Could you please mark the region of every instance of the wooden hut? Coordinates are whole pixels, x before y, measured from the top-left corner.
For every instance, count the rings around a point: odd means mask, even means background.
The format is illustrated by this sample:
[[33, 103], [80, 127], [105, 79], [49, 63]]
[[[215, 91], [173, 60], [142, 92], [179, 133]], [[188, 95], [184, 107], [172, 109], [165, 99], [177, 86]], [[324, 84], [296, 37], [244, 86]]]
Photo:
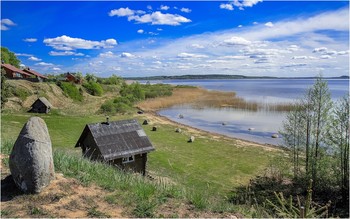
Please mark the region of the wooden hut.
[[28, 66], [27, 68], [23, 69], [23, 71], [33, 76], [33, 77], [37, 78], [38, 82], [39, 80], [40, 82], [48, 79], [47, 77], [35, 71], [34, 70], [29, 68]]
[[5, 70], [6, 74], [6, 77], [10, 79], [17, 79], [26, 78], [30, 78], [31, 76], [30, 74], [23, 71], [17, 68], [16, 67], [9, 64], [1, 64], [1, 68]]
[[126, 120], [109, 122], [105, 122], [86, 125], [75, 147], [81, 147], [83, 156], [93, 160], [97, 160], [111, 164], [123, 170], [130, 170], [145, 175], [146, 171], [147, 154], [152, 151], [155, 150], [146, 134], [138, 122], [134, 119], [130, 120]]
[[29, 112], [40, 113], [48, 113], [52, 107], [51, 103], [44, 97], [40, 97], [30, 106], [32, 107], [30, 111], [29, 109]]

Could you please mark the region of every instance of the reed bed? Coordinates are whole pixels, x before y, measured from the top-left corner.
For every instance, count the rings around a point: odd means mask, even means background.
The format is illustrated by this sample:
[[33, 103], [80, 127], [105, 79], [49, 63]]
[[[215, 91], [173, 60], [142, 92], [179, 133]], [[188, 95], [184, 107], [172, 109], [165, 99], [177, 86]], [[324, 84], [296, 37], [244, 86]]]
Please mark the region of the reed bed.
[[168, 108], [177, 105], [191, 104], [194, 108], [220, 108], [224, 107], [229, 108], [234, 108], [255, 111], [263, 109], [266, 109], [274, 111], [287, 111], [291, 110], [292, 106], [288, 104], [272, 104], [267, 106], [263, 106], [257, 102], [253, 102], [247, 101], [242, 98], [238, 97], [235, 92], [209, 91], [198, 87], [190, 88], [174, 88], [172, 96], [168, 97], [163, 97], [150, 99], [140, 102], [137, 106], [142, 109], [148, 111], [156, 111], [164, 108]]

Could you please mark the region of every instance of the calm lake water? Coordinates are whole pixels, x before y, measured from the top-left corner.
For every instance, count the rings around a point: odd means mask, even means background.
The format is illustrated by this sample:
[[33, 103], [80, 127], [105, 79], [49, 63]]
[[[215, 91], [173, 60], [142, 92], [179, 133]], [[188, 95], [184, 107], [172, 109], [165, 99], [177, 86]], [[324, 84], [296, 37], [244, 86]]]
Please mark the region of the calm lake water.
[[[232, 137], [253, 141], [259, 143], [266, 144], [281, 145], [284, 139], [278, 138], [271, 138], [271, 136], [281, 130], [283, 121], [285, 117], [285, 113], [281, 112], [262, 110], [256, 112], [244, 110], [227, 108], [215, 109], [210, 108], [200, 109], [193, 108], [189, 105], [181, 105], [159, 111], [160, 115], [165, 116], [172, 120], [201, 129], [226, 135]], [[306, 90], [314, 84], [314, 80], [288, 79], [261, 79], [259, 80], [247, 79], [241, 80], [175, 80], [153, 81], [151, 83], [163, 83], [181, 85], [188, 85], [199, 86], [210, 90], [214, 90], [236, 92], [237, 96], [241, 97], [249, 101], [255, 101], [263, 104], [292, 103], [295, 99], [299, 98], [304, 94]], [[334, 101], [349, 92], [349, 80], [342, 80], [334, 79], [327, 82]], [[179, 118], [180, 113], [184, 118]]]

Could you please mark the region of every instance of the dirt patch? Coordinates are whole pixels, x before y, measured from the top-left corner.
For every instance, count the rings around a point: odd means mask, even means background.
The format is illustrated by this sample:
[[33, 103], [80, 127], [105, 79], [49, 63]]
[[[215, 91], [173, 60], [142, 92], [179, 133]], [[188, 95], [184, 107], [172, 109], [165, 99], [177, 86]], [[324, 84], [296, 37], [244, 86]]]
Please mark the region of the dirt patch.
[[[76, 180], [69, 178], [65, 178], [61, 173], [56, 173], [55, 178], [40, 194], [24, 194], [17, 189], [10, 175], [8, 167], [2, 164], [1, 167], [1, 213], [3, 218], [10, 217], [8, 218], [18, 217], [22, 218], [53, 217], [77, 218], [86, 217], [112, 217], [116, 218], [123, 217], [127, 217], [123, 208], [117, 205], [107, 203], [105, 197], [109, 195], [109, 192], [97, 186], [93, 185], [86, 187]], [[1, 159], [8, 157], [1, 154]]]

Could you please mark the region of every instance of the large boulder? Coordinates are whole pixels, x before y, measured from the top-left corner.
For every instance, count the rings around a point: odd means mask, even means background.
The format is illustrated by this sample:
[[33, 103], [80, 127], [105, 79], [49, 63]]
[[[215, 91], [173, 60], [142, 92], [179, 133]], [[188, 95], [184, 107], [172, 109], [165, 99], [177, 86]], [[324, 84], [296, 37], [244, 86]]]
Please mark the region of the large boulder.
[[54, 168], [52, 152], [52, 147], [50, 138], [46, 124], [43, 119], [36, 117], [31, 117], [22, 129], [16, 141], [11, 153], [9, 161], [10, 170], [14, 181], [19, 188], [24, 192], [29, 193], [40, 193], [50, 182], [54, 177]]

